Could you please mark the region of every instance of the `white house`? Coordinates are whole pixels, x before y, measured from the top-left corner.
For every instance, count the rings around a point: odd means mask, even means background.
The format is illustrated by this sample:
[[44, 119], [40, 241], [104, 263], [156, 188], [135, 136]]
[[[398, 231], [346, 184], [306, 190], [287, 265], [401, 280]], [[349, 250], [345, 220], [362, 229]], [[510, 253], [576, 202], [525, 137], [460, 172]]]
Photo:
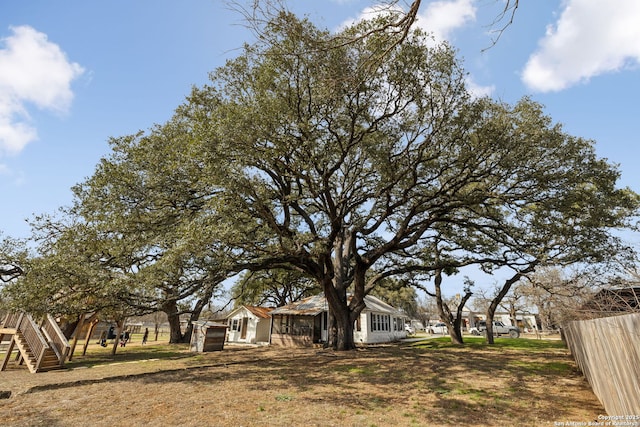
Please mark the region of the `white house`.
[[269, 342], [270, 326], [270, 313], [273, 308], [252, 306], [240, 306], [232, 311], [227, 318], [227, 324], [229, 328], [226, 341], [236, 343], [249, 343], [253, 344]]
[[[327, 330], [329, 308], [324, 294], [319, 294], [285, 306], [274, 309], [271, 313], [272, 321], [270, 342], [275, 345], [292, 346], [308, 346], [327, 342], [328, 335]], [[359, 344], [365, 344], [389, 342], [395, 341], [406, 337], [405, 324], [408, 318], [405, 314], [388, 304], [373, 296], [368, 295], [364, 297], [365, 307], [356, 321], [354, 327], [354, 343]]]

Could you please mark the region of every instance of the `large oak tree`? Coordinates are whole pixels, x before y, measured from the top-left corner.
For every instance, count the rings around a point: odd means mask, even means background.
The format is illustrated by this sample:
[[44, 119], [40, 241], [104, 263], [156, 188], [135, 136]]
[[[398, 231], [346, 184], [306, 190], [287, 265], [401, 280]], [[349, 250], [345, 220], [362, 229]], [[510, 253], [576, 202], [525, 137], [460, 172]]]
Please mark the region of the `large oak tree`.
[[[527, 98], [512, 106], [486, 99], [472, 99], [464, 86], [465, 75], [454, 51], [445, 44], [433, 46], [428, 36], [415, 29], [397, 44], [397, 34], [371, 30], [388, 24], [389, 16], [359, 23], [337, 35], [318, 29], [309, 22], [284, 13], [263, 28], [269, 36], [245, 48], [244, 53], [211, 74], [211, 84], [195, 90], [179, 113], [191, 126], [192, 137], [203, 142], [212, 186], [224, 190], [211, 200], [218, 215], [218, 236], [243, 258], [246, 269], [293, 267], [318, 280], [329, 302], [331, 323], [330, 344], [337, 349], [353, 348], [353, 323], [364, 307], [363, 297], [383, 278], [417, 271], [425, 273], [487, 261], [496, 265], [526, 266], [563, 250], [562, 240], [574, 238], [571, 229], [587, 230], [593, 238], [607, 237], [605, 226], [621, 225], [638, 204], [633, 192], [615, 189], [617, 170], [595, 156], [592, 142], [570, 136], [543, 114], [541, 107]], [[445, 261], [434, 261], [432, 248], [435, 240], [445, 241], [450, 252]], [[587, 248], [588, 234], [582, 233], [571, 246]], [[342, 38], [350, 40], [348, 44], [335, 43]]]

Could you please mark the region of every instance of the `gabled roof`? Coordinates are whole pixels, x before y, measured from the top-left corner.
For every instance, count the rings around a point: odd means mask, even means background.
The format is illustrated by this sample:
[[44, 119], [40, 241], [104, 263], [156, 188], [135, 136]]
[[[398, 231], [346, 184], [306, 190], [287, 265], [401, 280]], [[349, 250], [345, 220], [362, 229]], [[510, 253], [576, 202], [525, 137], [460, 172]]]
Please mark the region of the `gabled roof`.
[[405, 313], [388, 304], [376, 297], [371, 295], [366, 295], [364, 298], [366, 308], [362, 311], [369, 311], [380, 312], [390, 314], [394, 316], [407, 317]]
[[257, 317], [260, 318], [266, 319], [270, 317], [270, 313], [273, 309], [273, 307], [264, 307], [245, 305], [238, 307], [231, 311], [227, 316], [228, 319], [232, 317], [242, 310], [245, 309]]
[[270, 307], [248, 306], [244, 306], [246, 309], [255, 315], [260, 318], [265, 318], [265, 319], [270, 317], [270, 312], [275, 308], [271, 307]]
[[[274, 309], [271, 314], [303, 315], [314, 316], [328, 310], [328, 303], [323, 293]], [[364, 296], [365, 308], [363, 311], [368, 311], [379, 312], [389, 314], [396, 316], [407, 317], [404, 313], [379, 299], [370, 295]]]

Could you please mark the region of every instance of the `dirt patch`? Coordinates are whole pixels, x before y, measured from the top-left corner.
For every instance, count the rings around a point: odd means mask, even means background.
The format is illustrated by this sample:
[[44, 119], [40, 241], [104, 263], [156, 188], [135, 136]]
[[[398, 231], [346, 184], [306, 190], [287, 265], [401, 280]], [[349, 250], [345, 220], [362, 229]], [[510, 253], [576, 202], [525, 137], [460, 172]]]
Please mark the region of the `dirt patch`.
[[124, 355], [110, 363], [81, 368], [86, 361], [76, 359], [76, 369], [31, 375], [23, 367], [0, 373], [0, 388], [12, 390], [12, 397], [3, 401], [3, 425], [18, 426], [48, 425], [139, 426], [171, 425], [190, 426], [413, 426], [444, 425], [488, 426], [507, 425], [552, 425], [557, 421], [589, 422], [604, 414], [604, 410], [564, 349], [514, 351], [497, 348], [415, 347], [407, 344], [373, 347], [347, 352], [335, 352], [321, 349], [227, 348], [221, 352], [199, 354], [185, 353], [168, 360], [155, 358], [127, 360]]

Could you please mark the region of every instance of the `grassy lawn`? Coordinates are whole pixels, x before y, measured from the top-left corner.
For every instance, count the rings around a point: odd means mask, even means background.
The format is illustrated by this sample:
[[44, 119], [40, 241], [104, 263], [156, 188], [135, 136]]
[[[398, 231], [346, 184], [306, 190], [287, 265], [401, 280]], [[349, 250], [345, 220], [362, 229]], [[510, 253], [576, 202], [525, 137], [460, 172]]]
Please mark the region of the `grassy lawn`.
[[[481, 337], [465, 338], [466, 346], [453, 346], [446, 337], [403, 344], [373, 346], [347, 352], [335, 352], [323, 349], [285, 349], [274, 347], [246, 348], [228, 345], [223, 352], [189, 353], [187, 347], [153, 343], [144, 347], [134, 342], [111, 356], [109, 349], [91, 346], [86, 356], [76, 356], [65, 371], [33, 375], [16, 369], [0, 373], [0, 382], [5, 374], [18, 385], [20, 380], [31, 380], [30, 387], [7, 401], [8, 426], [42, 425], [124, 425], [321, 426], [537, 425], [552, 425], [556, 422], [588, 422], [605, 413], [559, 340], [512, 339], [498, 338], [493, 346], [486, 345]], [[86, 423], [86, 414], [91, 414], [91, 423]], [[123, 410], [127, 414], [126, 423], [122, 419]]]

